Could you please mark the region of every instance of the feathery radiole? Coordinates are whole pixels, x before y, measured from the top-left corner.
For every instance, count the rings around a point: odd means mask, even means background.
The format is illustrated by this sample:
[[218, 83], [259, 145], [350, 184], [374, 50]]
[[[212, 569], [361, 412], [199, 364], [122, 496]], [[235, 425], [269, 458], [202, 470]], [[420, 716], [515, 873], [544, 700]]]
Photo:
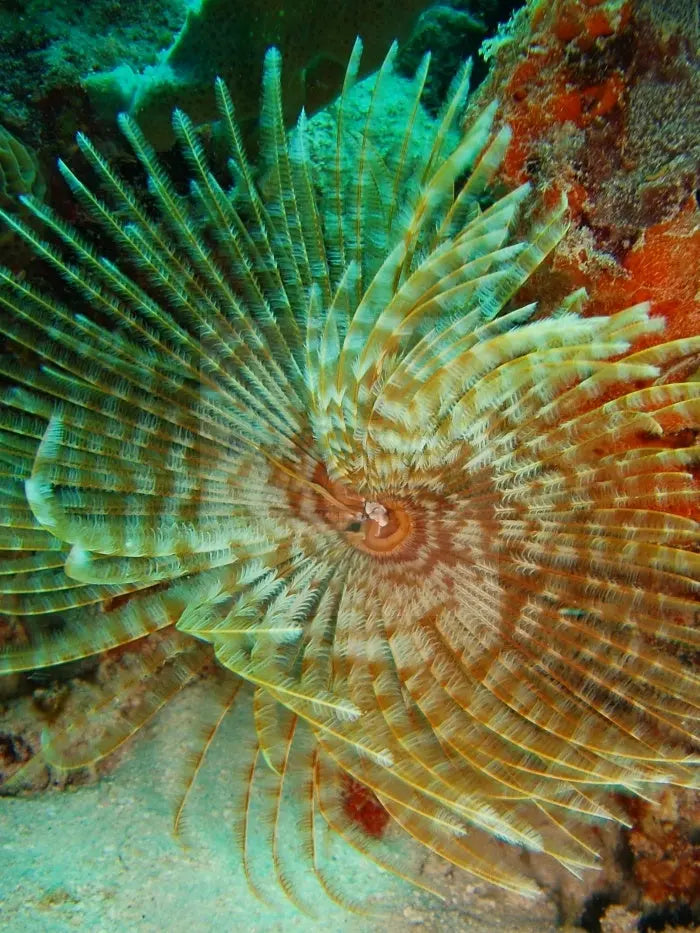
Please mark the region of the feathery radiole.
[[[273, 875], [296, 903], [292, 858], [278, 828], [290, 786], [300, 812], [301, 853], [330, 897], [352, 907], [355, 902], [323, 865], [317, 837], [325, 823], [377, 862], [429, 888], [391, 842], [362, 833], [342, 804], [343, 781], [360, 782], [407, 835], [467, 872], [515, 891], [537, 889], [489, 848], [490, 836], [552, 857], [575, 872], [596, 862], [584, 825], [592, 818], [625, 820], [609, 791], [648, 795], [658, 783], [692, 784], [697, 753], [698, 679], [686, 657], [698, 640], [697, 444], [686, 439], [698, 428], [700, 382], [666, 382], [665, 372], [700, 351], [700, 337], [663, 342], [664, 321], [645, 303], [606, 317], [581, 315], [585, 296], [577, 291], [550, 315], [511, 299], [567, 232], [565, 203], [548, 213], [533, 208], [527, 185], [489, 202], [488, 189], [511, 138], [507, 126], [494, 133], [495, 104], [461, 131], [470, 68], [461, 69], [426, 144], [420, 100], [429, 65], [425, 57], [405, 102], [405, 134], [383, 153], [381, 107], [392, 90], [393, 47], [367, 94], [361, 123], [350, 118], [361, 48], [357, 41], [335, 111], [335, 141], [323, 175], [312, 167], [306, 116], [288, 138], [282, 120], [279, 53], [271, 49], [265, 60], [260, 135], [262, 176], [247, 162], [227, 88], [215, 85], [234, 184], [226, 190], [210, 170], [195, 127], [180, 110], [172, 120], [190, 172], [189, 193], [180, 195], [132, 118], [119, 121], [148, 181], [144, 192], [129, 186], [82, 134], [77, 143], [97, 182], [90, 188], [62, 161], [58, 168], [81, 208], [113, 243], [113, 261], [37, 199], [25, 197], [24, 206], [45, 229], [3, 211], [2, 217], [61, 280], [51, 295], [0, 269], [0, 328], [11, 349], [0, 361], [1, 611], [21, 622], [24, 640], [3, 649], [0, 670], [17, 671], [50, 666], [149, 637], [151, 642], [87, 718], [47, 737], [37, 756], [7, 783], [11, 790], [36, 767], [77, 768], [119, 746], [191, 680], [206, 675], [212, 695], [176, 821], [223, 719], [242, 704], [249, 712], [252, 739], [238, 750], [242, 779], [237, 829], [249, 882], [259, 890], [248, 843], [254, 807], [266, 812]], [[77, 741], [88, 717], [99, 718], [103, 734], [90, 749]]]

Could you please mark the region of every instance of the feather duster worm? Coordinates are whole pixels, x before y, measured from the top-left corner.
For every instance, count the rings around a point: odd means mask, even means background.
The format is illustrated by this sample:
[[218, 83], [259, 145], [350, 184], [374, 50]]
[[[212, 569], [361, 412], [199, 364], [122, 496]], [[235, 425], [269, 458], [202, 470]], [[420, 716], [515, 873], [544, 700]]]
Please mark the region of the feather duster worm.
[[[683, 654], [699, 641], [692, 622], [698, 607], [697, 447], [686, 443], [700, 416], [700, 383], [666, 383], [663, 374], [700, 350], [698, 337], [633, 349], [665, 326], [644, 303], [608, 317], [583, 317], [579, 292], [546, 318], [510, 300], [566, 232], [565, 205], [531, 222], [524, 237], [513, 240], [527, 185], [485, 206], [485, 193], [509, 143], [509, 128], [492, 133], [493, 106], [464, 134], [455, 133], [467, 95], [468, 67], [459, 73], [427, 147], [418, 147], [415, 130], [428, 61], [417, 72], [401, 144], [380, 156], [378, 107], [395, 50], [377, 75], [359, 136], [344, 115], [359, 64], [358, 42], [346, 72], [327, 184], [319, 191], [308, 153], [305, 116], [288, 141], [281, 117], [279, 53], [266, 57], [260, 132], [265, 184], [257, 188], [225, 86], [216, 86], [235, 184], [226, 191], [211, 172], [192, 123], [179, 111], [173, 122], [192, 176], [187, 197], [178, 193], [133, 120], [122, 116], [121, 127], [149, 179], [146, 199], [124, 182], [83, 135], [77, 142], [99, 183], [98, 194], [61, 162], [58, 167], [77, 200], [114, 244], [118, 262], [107, 258], [37, 199], [22, 199], [60, 248], [11, 215], [2, 216], [82, 300], [82, 313], [2, 270], [0, 330], [19, 352], [2, 360], [1, 426], [3, 611], [21, 616], [28, 639], [0, 656], [3, 671], [31, 669], [82, 657], [149, 636], [154, 643], [99, 709], [104, 734], [96, 749], [75, 748], [81, 722], [48, 738], [36, 761], [71, 769], [118, 746], [191, 679], [209, 670], [212, 702], [177, 821], [217, 727], [233, 707], [250, 709], [253, 739], [236, 750], [243, 776], [238, 828], [248, 879], [258, 887], [248, 846], [255, 807], [264, 811], [274, 874], [295, 902], [290, 854], [278, 831], [290, 784], [301, 809], [301, 854], [330, 896], [352, 906], [319, 857], [318, 834], [324, 822], [381, 864], [422, 884], [378, 833], [363, 834], [354, 821], [347, 788], [367, 788], [367, 799], [422, 845], [479, 878], [525, 893], [535, 886], [489, 852], [489, 837], [549, 855], [576, 872], [596, 856], [580, 827], [593, 818], [623, 820], [608, 791], [645, 795], [658, 783], [691, 784], [699, 685]], [[122, 699], [149, 684], [142, 702], [125, 711]], [[20, 367], [16, 361], [28, 348], [41, 365]]]

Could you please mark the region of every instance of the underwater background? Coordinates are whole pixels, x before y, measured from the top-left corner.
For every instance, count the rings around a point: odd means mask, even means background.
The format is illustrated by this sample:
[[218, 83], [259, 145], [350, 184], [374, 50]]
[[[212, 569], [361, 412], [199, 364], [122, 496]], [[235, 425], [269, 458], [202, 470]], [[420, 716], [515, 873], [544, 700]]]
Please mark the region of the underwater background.
[[[428, 50], [433, 54], [416, 121], [417, 139], [431, 138], [463, 60], [474, 57], [466, 126], [497, 99], [495, 127], [511, 127], [492, 186], [494, 199], [528, 183], [544, 208], [555, 212], [565, 195], [568, 225], [519, 288], [513, 308], [536, 300], [546, 316], [578, 288], [587, 290], [587, 313], [606, 316], [646, 301], [665, 321], [665, 341], [691, 341], [700, 335], [700, 233], [698, 229], [700, 94], [698, 6], [691, 0], [531, 0], [525, 2], [339, 0], [335, 3], [246, 0], [55, 0], [0, 0], [0, 208], [30, 228], [36, 225], [21, 197], [39, 198], [114, 259], [114, 247], [87, 216], [56, 166], [58, 156], [77, 172], [81, 154], [75, 135], [80, 132], [136, 187], [142, 170], [116, 125], [120, 112], [133, 118], [184, 198], [189, 174], [171, 119], [176, 106], [189, 115], [216, 174], [225, 175], [228, 154], [213, 82], [219, 76], [231, 92], [241, 136], [253, 165], [265, 145], [259, 122], [263, 59], [272, 45], [282, 52], [283, 125], [292, 131], [302, 106], [310, 118], [314, 181], [333, 173], [323, 145], [334, 145], [335, 124], [322, 116], [341, 91], [356, 35], [364, 40], [359, 82], [380, 68], [393, 39], [398, 41], [389, 93], [373, 121], [377, 151], [400, 143], [408, 116], [399, 102]], [[314, 930], [323, 922], [331, 930], [603, 931], [694, 929], [700, 914], [700, 797], [682, 778], [643, 797], [617, 793], [611, 808], [625, 818], [592, 825], [599, 868], [575, 873], [544, 855], [496, 842], [496, 859], [524, 876], [539, 892], [534, 899], [490, 884], [392, 837], [390, 818], [373, 792], [351, 780], [342, 786], [343, 817], [371, 842], [384, 836], [404, 852], [410, 875], [441, 891], [442, 901], [378, 868], [331, 833], [324, 837], [318, 855], [358, 908], [371, 907], [376, 914], [347, 911], [302, 872], [291, 895], [269, 888], [263, 902], [251, 892], [242, 868], [232, 789], [245, 781], [234, 758], [246, 735], [245, 709], [224, 717], [203, 763], [199, 759], [210, 670], [203, 661], [177, 698], [107, 756], [73, 770], [60, 768], [61, 751], [0, 798], [0, 931]], [[38, 753], [43, 736], [74, 727], [76, 744], [100, 731], [113, 684], [131, 676], [130, 642], [53, 667], [15, 670], [10, 659], [0, 682], [0, 778], [10, 780]], [[17, 282], [32, 281], [65, 297], [65, 284], [10, 223], [0, 225], [0, 263]], [[10, 587], [0, 600], [0, 645], [10, 653], [24, 644], [22, 599]], [[344, 120], [359, 137], [363, 133], [372, 83], [345, 108]], [[697, 671], [697, 650], [678, 652], [678, 701], [697, 707], [680, 683]], [[700, 352], [693, 343], [673, 374], [692, 384], [698, 380]], [[248, 836], [252, 860], [264, 859], [270, 836], [263, 816]], [[697, 450], [698, 422], [675, 425], [672, 448]], [[10, 365], [32, 365], [7, 340], [0, 389], [8, 391]], [[697, 468], [693, 462], [687, 504], [675, 514], [698, 521]], [[299, 831], [291, 804], [275, 829], [282, 843]], [[175, 838], [172, 821], [193, 770], [197, 777]], [[682, 569], [697, 600], [697, 573], [689, 563]], [[697, 733], [683, 748], [689, 760], [697, 761]], [[119, 594], [102, 601], [105, 613], [129, 598]], [[10, 304], [0, 305], [0, 319], [9, 320]], [[13, 550], [3, 537], [1, 559]], [[192, 765], [183, 785], [183, 761]]]

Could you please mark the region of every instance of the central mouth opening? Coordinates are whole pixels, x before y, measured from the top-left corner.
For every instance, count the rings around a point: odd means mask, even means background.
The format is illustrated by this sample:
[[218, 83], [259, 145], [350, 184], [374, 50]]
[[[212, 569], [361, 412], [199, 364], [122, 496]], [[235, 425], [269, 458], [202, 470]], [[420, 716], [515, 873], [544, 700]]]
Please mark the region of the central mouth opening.
[[330, 479], [324, 467], [319, 466], [315, 472], [313, 481], [316, 488], [317, 504], [316, 511], [329, 524], [344, 534], [352, 545], [362, 551], [375, 555], [388, 555], [395, 551], [406, 541], [413, 527], [411, 516], [402, 503], [390, 498], [382, 499], [366, 499], [358, 493], [339, 482]]
[[387, 554], [397, 549], [409, 536], [412, 526], [411, 518], [408, 512], [397, 503], [383, 504], [376, 501], [364, 501], [364, 511], [366, 518], [364, 526], [364, 540], [361, 548], [371, 553], [378, 554]]

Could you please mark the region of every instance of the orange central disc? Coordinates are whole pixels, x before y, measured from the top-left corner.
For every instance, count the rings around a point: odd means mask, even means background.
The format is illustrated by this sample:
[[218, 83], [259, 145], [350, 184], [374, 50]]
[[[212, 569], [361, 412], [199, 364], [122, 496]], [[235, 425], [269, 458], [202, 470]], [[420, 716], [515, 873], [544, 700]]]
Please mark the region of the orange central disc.
[[331, 479], [323, 466], [318, 466], [312, 479], [319, 489], [315, 508], [317, 514], [339, 531], [344, 533], [351, 544], [366, 553], [382, 556], [391, 554], [405, 542], [413, 527], [412, 517], [402, 504], [393, 500], [380, 500], [366, 501], [360, 494]]
[[397, 503], [388, 503], [383, 503], [386, 515], [386, 524], [381, 524], [369, 517], [363, 524], [363, 540], [359, 543], [359, 547], [366, 552], [379, 555], [388, 554], [397, 549], [408, 537], [412, 529], [412, 522], [409, 513]]

